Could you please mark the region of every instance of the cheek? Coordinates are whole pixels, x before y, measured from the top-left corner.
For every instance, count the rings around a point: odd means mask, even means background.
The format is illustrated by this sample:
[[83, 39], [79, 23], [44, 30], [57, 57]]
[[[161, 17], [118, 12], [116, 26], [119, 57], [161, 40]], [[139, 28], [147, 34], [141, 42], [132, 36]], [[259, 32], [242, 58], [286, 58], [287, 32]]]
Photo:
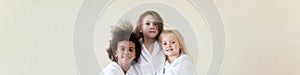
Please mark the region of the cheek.
[[147, 31], [146, 28], [142, 28], [141, 31], [143, 33], [145, 33]]
[[166, 50], [167, 46], [163, 45], [161, 46], [163, 50]]
[[141, 30], [143, 30], [147, 28], [147, 26], [142, 25], [141, 28]]
[[135, 54], [136, 53], [130, 53], [130, 56], [135, 57], [136, 57]]
[[155, 26], [155, 30], [158, 30], [158, 26]]
[[174, 49], [179, 50], [180, 46], [179, 48], [179, 45], [175, 44], [171, 46], [173, 46], [173, 48], [176, 48]]
[[119, 56], [120, 54], [120, 53], [117, 49], [115, 52], [115, 55]]

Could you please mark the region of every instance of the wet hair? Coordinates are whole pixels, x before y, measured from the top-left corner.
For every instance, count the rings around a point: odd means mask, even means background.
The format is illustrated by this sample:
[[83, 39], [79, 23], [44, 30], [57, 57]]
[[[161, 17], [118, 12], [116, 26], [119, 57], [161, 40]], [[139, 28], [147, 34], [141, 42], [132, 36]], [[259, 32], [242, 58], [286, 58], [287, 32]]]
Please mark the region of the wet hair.
[[137, 63], [141, 53], [141, 43], [140, 45], [139, 40], [140, 39], [136, 38], [136, 34], [134, 33], [133, 32], [133, 28], [132, 24], [128, 21], [124, 20], [120, 20], [118, 24], [116, 26], [112, 26], [112, 30], [111, 31], [112, 35], [112, 39], [109, 42], [110, 44], [106, 51], [107, 51], [110, 61], [111, 60], [115, 62], [117, 62], [117, 58], [115, 57], [116, 51], [118, 47], [118, 43], [122, 41], [129, 41], [134, 43], [135, 45], [135, 54], [136, 58], [134, 59], [135, 63], [136, 61]]
[[180, 32], [174, 29], [170, 29], [172, 30], [166, 30], [162, 31], [159, 37], [159, 42], [162, 42], [161, 38], [162, 40], [162, 36], [163, 38], [166, 34], [170, 34], [174, 37], [176, 37], [179, 43], [179, 46], [180, 44], [182, 48], [180, 48], [180, 52], [181, 54], [185, 54], [189, 55], [188, 49], [187, 48], [183, 37]]
[[142, 26], [142, 22], [143, 22], [145, 16], [149, 15], [153, 16], [154, 20], [155, 18], [155, 22], [157, 25], [158, 30], [158, 34], [155, 38], [157, 41], [158, 39], [158, 37], [163, 30], [164, 28], [163, 29], [164, 26], [162, 17], [155, 11], [149, 10], [147, 11], [146, 11], [140, 15], [138, 19], [136, 24], [137, 24], [136, 28], [135, 29], [136, 37], [139, 38], [144, 38], [143, 35], [144, 34], [140, 32]]

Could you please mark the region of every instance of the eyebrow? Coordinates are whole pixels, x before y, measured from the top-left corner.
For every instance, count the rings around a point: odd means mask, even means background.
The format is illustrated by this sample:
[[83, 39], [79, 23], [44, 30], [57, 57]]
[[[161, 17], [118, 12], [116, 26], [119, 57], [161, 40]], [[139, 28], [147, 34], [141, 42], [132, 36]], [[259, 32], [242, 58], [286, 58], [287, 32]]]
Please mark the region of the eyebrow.
[[[120, 47], [127, 48], [124, 46], [118, 46]], [[128, 47], [130, 48], [134, 48], [135, 50], [135, 47]]]
[[174, 41], [176, 40], [170, 40], [168, 41], [161, 41], [164, 42]]
[[121, 47], [126, 47], [124, 46], [120, 45], [122, 46], [118, 46]]
[[156, 20], [148, 20], [145, 22], [156, 22]]
[[128, 47], [131, 48], [135, 49], [135, 47]]

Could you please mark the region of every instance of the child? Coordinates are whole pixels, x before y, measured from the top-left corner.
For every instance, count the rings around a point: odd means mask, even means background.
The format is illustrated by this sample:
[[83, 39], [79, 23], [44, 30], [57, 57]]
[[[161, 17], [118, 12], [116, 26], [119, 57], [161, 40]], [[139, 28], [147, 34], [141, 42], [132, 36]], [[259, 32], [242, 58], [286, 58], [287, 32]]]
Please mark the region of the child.
[[154, 11], [149, 10], [145, 12], [138, 18], [137, 24], [137, 28], [136, 26], [135, 32], [137, 36], [137, 38], [140, 38], [140, 42], [142, 46], [142, 50], [141, 57], [139, 60], [139, 68], [141, 72], [144, 75], [156, 75], [160, 72], [159, 71], [163, 69], [163, 64], [165, 61], [165, 56], [162, 51], [158, 41], [157, 42], [158, 36], [162, 31], [163, 29], [163, 21], [161, 17], [158, 13]]
[[163, 51], [166, 56], [166, 60], [164, 69], [162, 73], [165, 75], [195, 75], [195, 66], [193, 63], [191, 58], [187, 55], [188, 53], [188, 51], [184, 42], [184, 40], [181, 34], [176, 30], [165, 30], [160, 34], [159, 39], [159, 41], [162, 47]]
[[136, 38], [134, 33], [132, 32], [133, 28], [131, 24], [127, 21], [121, 21], [119, 24], [119, 26], [115, 26], [112, 30], [112, 38], [110, 41], [110, 45], [108, 49], [107, 50], [109, 57], [113, 62], [111, 63], [103, 69], [104, 74], [107, 75], [140, 75], [138, 71], [135, 67], [134, 64], [139, 61], [138, 60], [141, 52], [141, 46], [137, 38]]

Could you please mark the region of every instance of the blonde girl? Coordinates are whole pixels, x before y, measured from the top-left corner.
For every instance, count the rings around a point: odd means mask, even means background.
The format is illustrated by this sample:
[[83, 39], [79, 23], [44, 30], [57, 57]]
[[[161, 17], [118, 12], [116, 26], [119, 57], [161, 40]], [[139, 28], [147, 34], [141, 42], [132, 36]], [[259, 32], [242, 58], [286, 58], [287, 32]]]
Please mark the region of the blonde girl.
[[184, 42], [184, 40], [181, 34], [176, 30], [165, 30], [160, 34], [159, 39], [159, 41], [162, 47], [163, 51], [166, 56], [166, 60], [164, 65], [164, 69], [162, 70], [162, 74], [167, 75], [195, 75], [195, 66], [192, 60], [188, 54], [189, 53]]

